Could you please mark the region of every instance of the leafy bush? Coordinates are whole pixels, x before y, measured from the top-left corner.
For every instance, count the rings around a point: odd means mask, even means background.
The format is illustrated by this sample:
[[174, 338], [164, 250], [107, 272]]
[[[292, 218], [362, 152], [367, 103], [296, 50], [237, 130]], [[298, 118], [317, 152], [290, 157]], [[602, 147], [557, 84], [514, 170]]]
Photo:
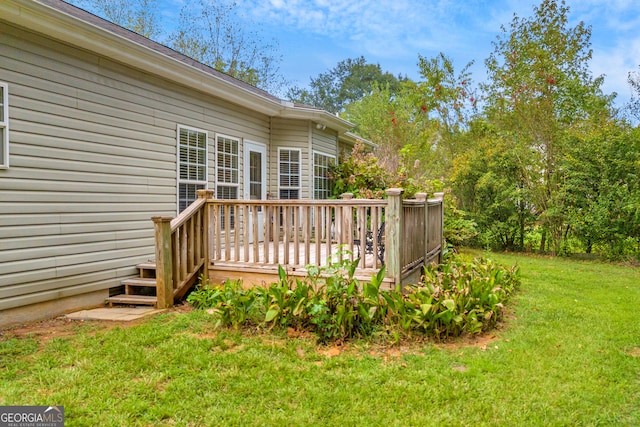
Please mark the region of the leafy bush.
[[343, 259], [332, 263], [326, 267], [308, 267], [309, 275], [304, 279], [290, 279], [283, 268], [279, 266], [279, 281], [264, 288], [243, 289], [238, 282], [228, 282], [219, 286], [200, 285], [187, 300], [197, 308], [209, 308], [217, 325], [238, 327], [247, 324], [279, 329], [302, 329], [315, 333], [320, 342], [347, 340], [351, 338], [369, 336], [375, 332], [409, 336], [418, 335], [441, 339], [467, 334], [476, 334], [494, 327], [504, 314], [504, 304], [519, 282], [518, 267], [507, 269], [483, 258], [465, 263], [454, 257], [444, 265], [426, 267], [421, 283], [407, 287], [404, 292], [379, 290], [385, 275], [384, 267], [367, 283], [361, 283], [353, 277], [358, 261]]
[[331, 264], [325, 268], [315, 268], [311, 270], [310, 279], [316, 292], [308, 306], [307, 315], [311, 324], [320, 341], [341, 340], [357, 336], [365, 336], [370, 335], [380, 320], [384, 300], [380, 298], [380, 286], [384, 277], [384, 269], [380, 270], [377, 275], [372, 277], [371, 281], [362, 284], [353, 277], [359, 260], [351, 261], [345, 259]]
[[202, 281], [202, 279], [197, 288], [187, 296], [187, 301], [196, 308], [209, 309], [214, 316], [216, 322], [216, 326], [232, 327], [236, 328], [248, 323], [259, 325], [263, 316], [262, 300], [261, 295], [262, 293], [260, 288], [243, 289], [239, 281], [227, 281], [221, 285], [214, 286]]
[[506, 269], [488, 260], [480, 259], [470, 263], [463, 263], [454, 258], [451, 262], [437, 267], [431, 266], [425, 269], [425, 273], [421, 284], [410, 287], [405, 298], [410, 309], [405, 309], [407, 318], [403, 321], [403, 328], [417, 331], [438, 338], [468, 334], [476, 334], [491, 328], [503, 317], [504, 303], [519, 284], [519, 272], [517, 267]]
[[367, 151], [363, 143], [358, 141], [351, 152], [342, 156], [339, 162], [330, 168], [330, 177], [333, 183], [333, 196], [338, 198], [345, 193], [352, 193], [355, 198], [380, 199], [386, 198], [385, 190], [395, 187], [404, 189], [403, 198], [407, 199], [414, 198], [416, 193], [421, 192], [431, 193], [443, 191], [444, 185], [442, 181], [438, 179], [430, 180], [421, 175], [417, 177], [415, 169], [420, 164], [415, 162], [414, 167], [401, 166], [390, 169], [384, 166], [384, 153], [378, 153], [378, 158], [374, 152]]
[[456, 247], [473, 243], [478, 234], [477, 225], [475, 222], [468, 218], [468, 214], [465, 212], [456, 208], [456, 197], [448, 193], [444, 200], [445, 205], [444, 228], [444, 236], [446, 241]]

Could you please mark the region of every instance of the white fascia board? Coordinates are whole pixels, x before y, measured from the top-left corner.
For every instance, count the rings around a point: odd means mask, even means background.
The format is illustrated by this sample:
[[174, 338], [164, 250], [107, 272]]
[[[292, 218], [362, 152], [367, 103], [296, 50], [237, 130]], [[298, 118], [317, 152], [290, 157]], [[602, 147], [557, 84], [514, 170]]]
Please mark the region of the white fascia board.
[[354, 124], [328, 112], [327, 111], [313, 108], [297, 107], [288, 107], [280, 112], [279, 117], [293, 119], [297, 119], [310, 120], [320, 124], [326, 125], [328, 128], [336, 130], [341, 134], [347, 132], [355, 126]]
[[373, 142], [363, 138], [357, 135], [350, 132], [345, 132], [344, 134], [340, 136], [340, 139], [350, 143], [354, 144], [358, 141], [362, 142], [366, 145], [373, 148], [377, 147], [377, 144]]

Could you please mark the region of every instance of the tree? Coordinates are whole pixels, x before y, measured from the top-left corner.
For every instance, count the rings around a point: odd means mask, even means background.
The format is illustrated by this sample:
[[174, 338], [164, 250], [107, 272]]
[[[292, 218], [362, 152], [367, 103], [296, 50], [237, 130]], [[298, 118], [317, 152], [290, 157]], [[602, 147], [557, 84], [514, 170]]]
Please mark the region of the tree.
[[514, 158], [522, 172], [527, 190], [543, 230], [541, 249], [544, 249], [547, 236], [551, 239], [552, 251], [559, 252], [565, 226], [565, 202], [559, 191], [563, 181], [563, 174], [558, 165], [566, 149], [566, 135], [569, 129], [577, 129], [590, 121], [597, 121], [612, 114], [610, 105], [614, 96], [604, 96], [601, 91], [602, 77], [593, 78], [588, 67], [592, 52], [590, 48], [590, 28], [581, 22], [573, 28], [567, 25], [569, 9], [564, 1], [543, 0], [530, 18], [514, 17], [508, 29], [503, 27], [502, 33], [494, 44], [494, 51], [485, 62], [488, 70], [488, 83], [483, 86], [486, 96], [485, 116], [497, 127], [501, 135], [510, 137], [510, 143], [521, 147], [520, 153], [528, 152], [526, 156]]
[[342, 116], [357, 124], [356, 133], [378, 144], [377, 155], [389, 171], [396, 172], [412, 186], [419, 187], [433, 179], [440, 179], [450, 176], [452, 161], [466, 141], [461, 136], [465, 127], [468, 113], [475, 105], [475, 97], [473, 93], [471, 77], [468, 71], [469, 64], [456, 74], [452, 61], [442, 53], [433, 58], [419, 57], [421, 80], [416, 82], [407, 79], [400, 82], [395, 89], [389, 84], [374, 84], [370, 93], [355, 101], [345, 105]]
[[533, 214], [522, 170], [519, 166], [519, 160], [525, 155], [517, 145], [512, 144], [509, 135], [503, 135], [493, 126], [481, 117], [470, 122], [467, 138], [474, 141], [473, 148], [456, 157], [453, 163], [452, 188], [458, 199], [458, 207], [470, 213], [480, 233], [478, 240], [481, 245], [498, 249], [523, 250], [525, 246], [525, 236], [532, 226]]
[[628, 82], [631, 87], [633, 94], [627, 106], [627, 109], [631, 114], [636, 121], [640, 121], [640, 71], [635, 72], [630, 72], [628, 76]]
[[325, 73], [319, 74], [317, 78], [312, 78], [308, 90], [296, 86], [289, 89], [286, 96], [289, 100], [317, 107], [335, 113], [342, 112], [345, 106], [361, 99], [366, 95], [371, 94], [374, 86], [385, 88], [386, 86], [393, 94], [399, 89], [401, 81], [406, 80], [399, 76], [397, 78], [388, 72], [383, 72], [379, 64], [369, 64], [363, 56], [353, 59], [347, 59], [338, 63], [337, 66]]
[[279, 73], [279, 63], [282, 57], [276, 54], [278, 48], [276, 40], [265, 42], [257, 31], [245, 29], [257, 27], [253, 22], [249, 26], [240, 19], [238, 4], [234, 1], [197, 0], [185, 3], [181, 11], [177, 30], [170, 35], [169, 40], [171, 47], [198, 61], [211, 66], [236, 78], [266, 90], [272, 93], [279, 93], [286, 83]]
[[405, 82], [401, 91], [392, 92], [388, 85], [384, 86], [373, 85], [371, 93], [361, 99], [346, 106], [343, 117], [357, 124], [355, 132], [378, 145], [376, 152], [377, 157], [385, 169], [395, 176], [411, 174], [415, 177], [420, 174], [415, 167], [416, 153], [430, 153], [423, 145], [423, 127], [425, 123], [421, 120], [417, 120], [416, 109], [411, 97], [407, 96], [415, 85], [411, 82]]
[[432, 172], [442, 176], [450, 176], [454, 158], [462, 152], [467, 141], [464, 134], [471, 115], [476, 110], [477, 98], [469, 69], [474, 62], [467, 63], [457, 75], [452, 60], [442, 52], [431, 58], [419, 57], [419, 66], [422, 79], [417, 84], [413, 95], [415, 104], [422, 113], [421, 117], [422, 121], [429, 121], [429, 126], [423, 127], [430, 132], [422, 136], [429, 141], [427, 144], [433, 152], [434, 162], [432, 166]]
[[158, 17], [158, 0], [75, 0], [76, 4], [87, 9], [108, 20], [144, 36], [161, 42], [193, 59], [250, 84], [275, 94], [282, 91], [287, 82], [279, 73], [280, 56], [277, 51], [279, 46], [275, 40], [266, 43], [257, 30], [246, 30], [257, 28], [255, 23], [247, 24], [239, 14], [241, 9], [234, 0], [200, 0], [184, 2], [175, 31], [167, 34]]
[[156, 39], [162, 32], [158, 18], [157, 0], [76, 0], [72, 2], [97, 14], [114, 23], [137, 33], [150, 39]]
[[563, 188], [563, 195], [569, 203], [567, 228], [584, 244], [586, 253], [591, 253], [593, 248], [597, 248], [610, 258], [620, 258], [630, 254], [640, 258], [640, 131], [612, 121], [588, 132], [573, 135], [570, 147], [562, 163], [565, 173], [565, 184]]

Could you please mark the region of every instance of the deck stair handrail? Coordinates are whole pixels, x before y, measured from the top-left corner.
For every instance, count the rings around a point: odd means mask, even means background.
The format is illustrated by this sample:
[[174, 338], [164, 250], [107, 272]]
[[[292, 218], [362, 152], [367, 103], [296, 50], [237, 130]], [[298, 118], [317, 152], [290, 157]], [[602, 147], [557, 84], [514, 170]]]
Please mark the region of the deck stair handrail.
[[206, 271], [207, 247], [207, 200], [213, 197], [213, 190], [198, 190], [198, 198], [175, 218], [161, 216], [152, 218], [155, 226], [156, 252], [156, 283], [157, 305], [159, 309], [172, 306], [175, 299], [182, 297], [189, 289], [200, 273]]

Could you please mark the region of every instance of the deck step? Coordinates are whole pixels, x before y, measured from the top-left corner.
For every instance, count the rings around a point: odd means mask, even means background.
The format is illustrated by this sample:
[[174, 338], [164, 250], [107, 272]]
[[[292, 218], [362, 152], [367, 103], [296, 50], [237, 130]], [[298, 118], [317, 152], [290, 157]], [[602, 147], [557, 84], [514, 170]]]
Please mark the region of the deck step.
[[144, 262], [146, 263], [141, 263], [137, 265], [136, 264], [136, 268], [142, 269], [155, 270], [156, 268], [156, 263], [154, 262]]
[[151, 287], [155, 288], [156, 286], [156, 278], [130, 278], [132, 279], [127, 279], [121, 282], [126, 286], [143, 287]]
[[154, 262], [148, 261], [150, 262], [141, 263], [136, 266], [136, 267], [139, 271], [139, 277], [142, 278], [155, 278], [156, 276], [156, 263]]
[[157, 306], [157, 299], [155, 296], [129, 295], [122, 294], [120, 295], [113, 296], [106, 299], [107, 303], [111, 306], [114, 304], [141, 305], [146, 305]]

